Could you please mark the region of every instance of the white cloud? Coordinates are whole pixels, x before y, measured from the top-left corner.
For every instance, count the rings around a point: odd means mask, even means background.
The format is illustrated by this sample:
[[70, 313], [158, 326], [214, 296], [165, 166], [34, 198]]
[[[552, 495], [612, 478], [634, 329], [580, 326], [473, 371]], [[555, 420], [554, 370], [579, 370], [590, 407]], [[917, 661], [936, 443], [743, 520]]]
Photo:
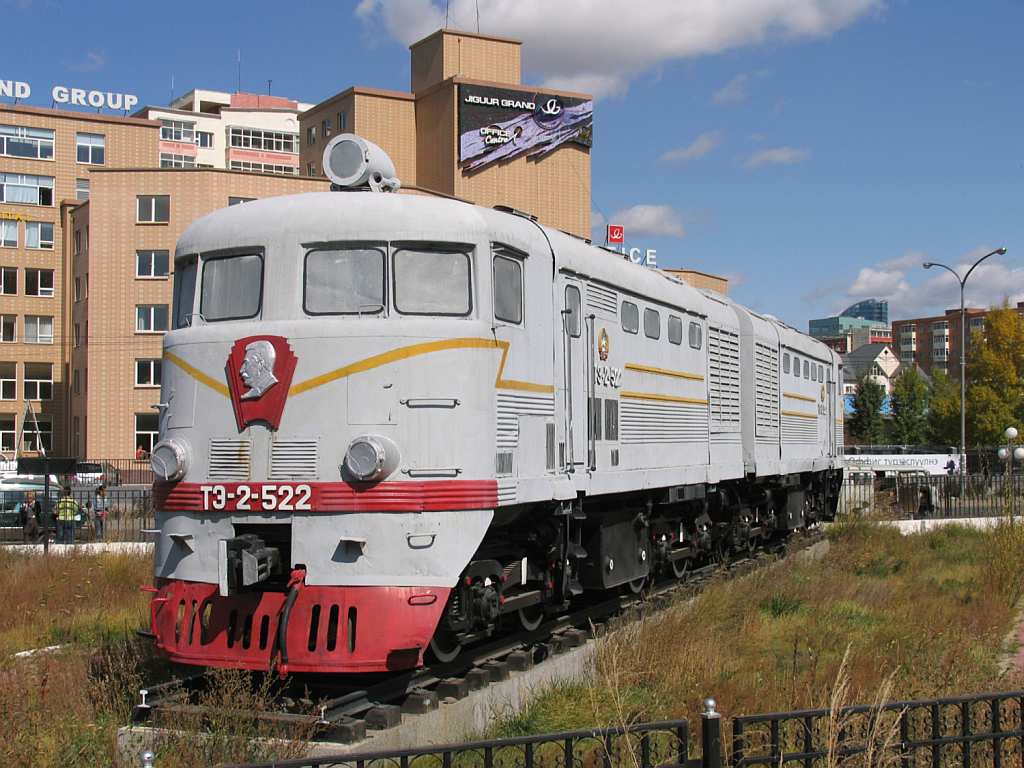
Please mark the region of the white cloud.
[[[624, 93], [633, 78], [662, 64], [772, 41], [792, 41], [825, 37], [884, 7], [884, 0], [701, 0], [693, 3], [676, 0], [646, 0], [626, 8], [616, 0], [519, 0], [512, 2], [479, 1], [480, 31], [523, 40], [526, 67], [544, 76], [546, 86], [588, 91], [599, 97]], [[387, 33], [407, 45], [445, 25], [445, 2], [430, 0], [361, 0], [354, 14], [370, 27], [380, 24]], [[476, 30], [477, 0], [449, 0], [447, 17], [450, 28]]]
[[810, 151], [785, 146], [762, 150], [754, 153], [745, 161], [744, 167], [751, 169], [762, 167], [768, 165], [789, 165], [801, 163], [810, 158]]
[[596, 229], [603, 228], [607, 224], [607, 220], [601, 212], [597, 211], [592, 211], [591, 216], [591, 228]]
[[724, 105], [738, 103], [744, 101], [748, 98], [748, 88], [754, 79], [759, 79], [765, 77], [769, 74], [769, 70], [760, 70], [751, 74], [747, 73], [740, 73], [735, 76], [719, 89], [713, 93], [712, 98], [715, 104]]
[[[958, 281], [944, 269], [923, 270], [920, 265], [928, 259], [928, 254], [921, 251], [910, 251], [903, 255], [861, 269], [854, 280], [845, 291], [839, 286], [804, 297], [813, 302], [833, 294], [832, 311], [840, 311], [852, 302], [866, 298], [888, 299], [890, 306], [890, 319], [898, 319], [942, 314], [945, 310], [959, 307], [960, 291]], [[967, 306], [986, 307], [1001, 304], [1004, 299], [1013, 304], [1024, 300], [1024, 266], [1016, 266], [1000, 256], [994, 256], [974, 271], [966, 286], [965, 299]], [[978, 247], [950, 265], [961, 276], [981, 256], [990, 251], [990, 247]]]
[[[638, 204], [615, 212], [607, 221], [624, 227], [627, 238], [638, 235], [685, 237], [685, 230], [682, 218], [678, 212], [668, 205]], [[603, 226], [605, 222], [597, 223], [595, 218], [592, 222], [593, 228]]]
[[78, 72], [94, 72], [103, 69], [106, 63], [106, 59], [104, 53], [97, 51], [87, 51], [84, 56], [80, 61], [67, 65], [70, 70]]
[[670, 150], [661, 155], [660, 160], [664, 162], [675, 162], [684, 163], [702, 157], [710, 152], [721, 143], [721, 133], [717, 131], [701, 133], [690, 145]]

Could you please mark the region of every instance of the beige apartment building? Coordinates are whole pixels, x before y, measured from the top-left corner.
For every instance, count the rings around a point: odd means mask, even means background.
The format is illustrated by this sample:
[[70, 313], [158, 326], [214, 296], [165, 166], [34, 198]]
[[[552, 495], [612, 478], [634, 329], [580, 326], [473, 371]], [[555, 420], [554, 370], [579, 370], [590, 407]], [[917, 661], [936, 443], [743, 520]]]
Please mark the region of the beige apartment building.
[[300, 137], [298, 115], [313, 105], [278, 96], [248, 93], [232, 93], [203, 89], [195, 89], [174, 100], [166, 107], [145, 106], [135, 115], [160, 122], [159, 154], [151, 162], [162, 167], [191, 168], [217, 168], [260, 173], [300, 175], [299, 158]]
[[[22, 106], [0, 105], [0, 454], [12, 456], [28, 402], [37, 416], [42, 445], [57, 453], [65, 453], [67, 375], [65, 364], [71, 346], [65, 321], [70, 300], [66, 261], [62, 247], [64, 239], [62, 210], [65, 201], [87, 200], [96, 169], [133, 167], [151, 163], [157, 149], [159, 124], [147, 120]], [[26, 432], [22, 446], [28, 450], [38, 450], [35, 429]]]
[[215, 210], [259, 198], [328, 189], [327, 180], [205, 169], [135, 169], [103, 169], [94, 172], [91, 200], [68, 209], [72, 293], [69, 418], [69, 450], [73, 456], [125, 458], [134, 455], [139, 446], [148, 453], [156, 439], [163, 334], [169, 327], [174, 249], [177, 239], [192, 221]]
[[352, 86], [300, 115], [301, 166], [307, 175], [323, 175], [321, 156], [325, 143], [340, 132], [354, 132], [381, 146], [392, 157], [401, 183], [451, 195], [485, 206], [505, 205], [537, 216], [541, 223], [590, 239], [591, 187], [592, 95], [540, 88], [521, 83], [521, 43], [516, 40], [442, 29], [411, 46], [411, 78], [410, 93]]

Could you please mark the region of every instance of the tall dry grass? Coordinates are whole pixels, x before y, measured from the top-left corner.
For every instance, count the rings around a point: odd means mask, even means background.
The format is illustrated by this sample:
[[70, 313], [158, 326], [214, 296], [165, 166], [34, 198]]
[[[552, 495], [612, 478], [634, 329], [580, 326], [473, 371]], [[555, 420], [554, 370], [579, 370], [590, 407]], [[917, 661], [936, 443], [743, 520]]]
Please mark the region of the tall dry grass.
[[1004, 524], [989, 532], [953, 527], [907, 538], [891, 529], [851, 520], [831, 529], [831, 552], [820, 562], [787, 563], [740, 578], [713, 584], [691, 601], [678, 603], [669, 610], [619, 628], [598, 644], [593, 680], [552, 689], [521, 714], [505, 720], [493, 733], [501, 735], [677, 718], [697, 722], [703, 698], [713, 696], [726, 716], [833, 706], [840, 679], [843, 702], [871, 703], [880, 697], [898, 700], [967, 693], [1019, 685], [1022, 681], [1001, 676], [1002, 640], [1016, 619], [1016, 607], [1024, 593], [1024, 526]]
[[[117, 750], [117, 730], [128, 722], [140, 688], [170, 674], [165, 663], [154, 657], [150, 643], [134, 637], [134, 631], [148, 622], [148, 597], [137, 588], [150, 580], [151, 559], [145, 555], [77, 554], [59, 557], [30, 557], [0, 550], [0, 765], [41, 767], [139, 766], [137, 755], [124, 762]], [[274, 682], [237, 672], [219, 674], [216, 685], [198, 701], [215, 715], [207, 718], [180, 718], [173, 724], [184, 731], [164, 737], [152, 745], [159, 756], [159, 768], [172, 768], [299, 756], [301, 744], [273, 738], [274, 732], [251, 716], [272, 706]], [[62, 643], [60, 651], [15, 659], [14, 652]]]

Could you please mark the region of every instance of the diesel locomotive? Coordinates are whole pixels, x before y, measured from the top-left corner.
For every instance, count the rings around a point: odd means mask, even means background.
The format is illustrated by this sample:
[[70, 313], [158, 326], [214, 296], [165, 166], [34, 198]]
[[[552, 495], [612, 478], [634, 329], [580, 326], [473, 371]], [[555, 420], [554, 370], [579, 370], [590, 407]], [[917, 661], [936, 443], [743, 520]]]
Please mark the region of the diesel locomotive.
[[425, 654], [449, 661], [468, 643], [519, 627], [530, 629], [588, 595], [607, 590], [639, 591], [656, 576], [683, 578], [689, 568], [747, 551], [834, 515], [841, 481], [842, 421], [840, 359], [830, 348], [774, 319], [642, 265], [510, 209], [489, 209], [442, 196], [403, 191], [384, 152], [355, 135], [334, 137], [323, 154], [333, 190], [246, 202], [197, 219], [180, 238], [175, 253], [172, 329], [164, 338], [159, 441], [152, 451], [158, 531], [151, 623], [157, 647], [174, 661], [193, 665], [317, 673], [388, 672], [422, 665]]

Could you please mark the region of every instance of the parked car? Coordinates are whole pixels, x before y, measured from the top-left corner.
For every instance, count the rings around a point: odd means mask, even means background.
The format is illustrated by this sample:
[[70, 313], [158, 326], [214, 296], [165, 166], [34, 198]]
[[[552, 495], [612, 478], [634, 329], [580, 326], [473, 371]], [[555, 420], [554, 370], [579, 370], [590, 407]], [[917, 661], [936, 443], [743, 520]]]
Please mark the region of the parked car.
[[121, 479], [120, 471], [112, 465], [106, 462], [79, 462], [71, 479], [73, 485], [96, 487], [100, 485], [113, 486], [120, 485]]

